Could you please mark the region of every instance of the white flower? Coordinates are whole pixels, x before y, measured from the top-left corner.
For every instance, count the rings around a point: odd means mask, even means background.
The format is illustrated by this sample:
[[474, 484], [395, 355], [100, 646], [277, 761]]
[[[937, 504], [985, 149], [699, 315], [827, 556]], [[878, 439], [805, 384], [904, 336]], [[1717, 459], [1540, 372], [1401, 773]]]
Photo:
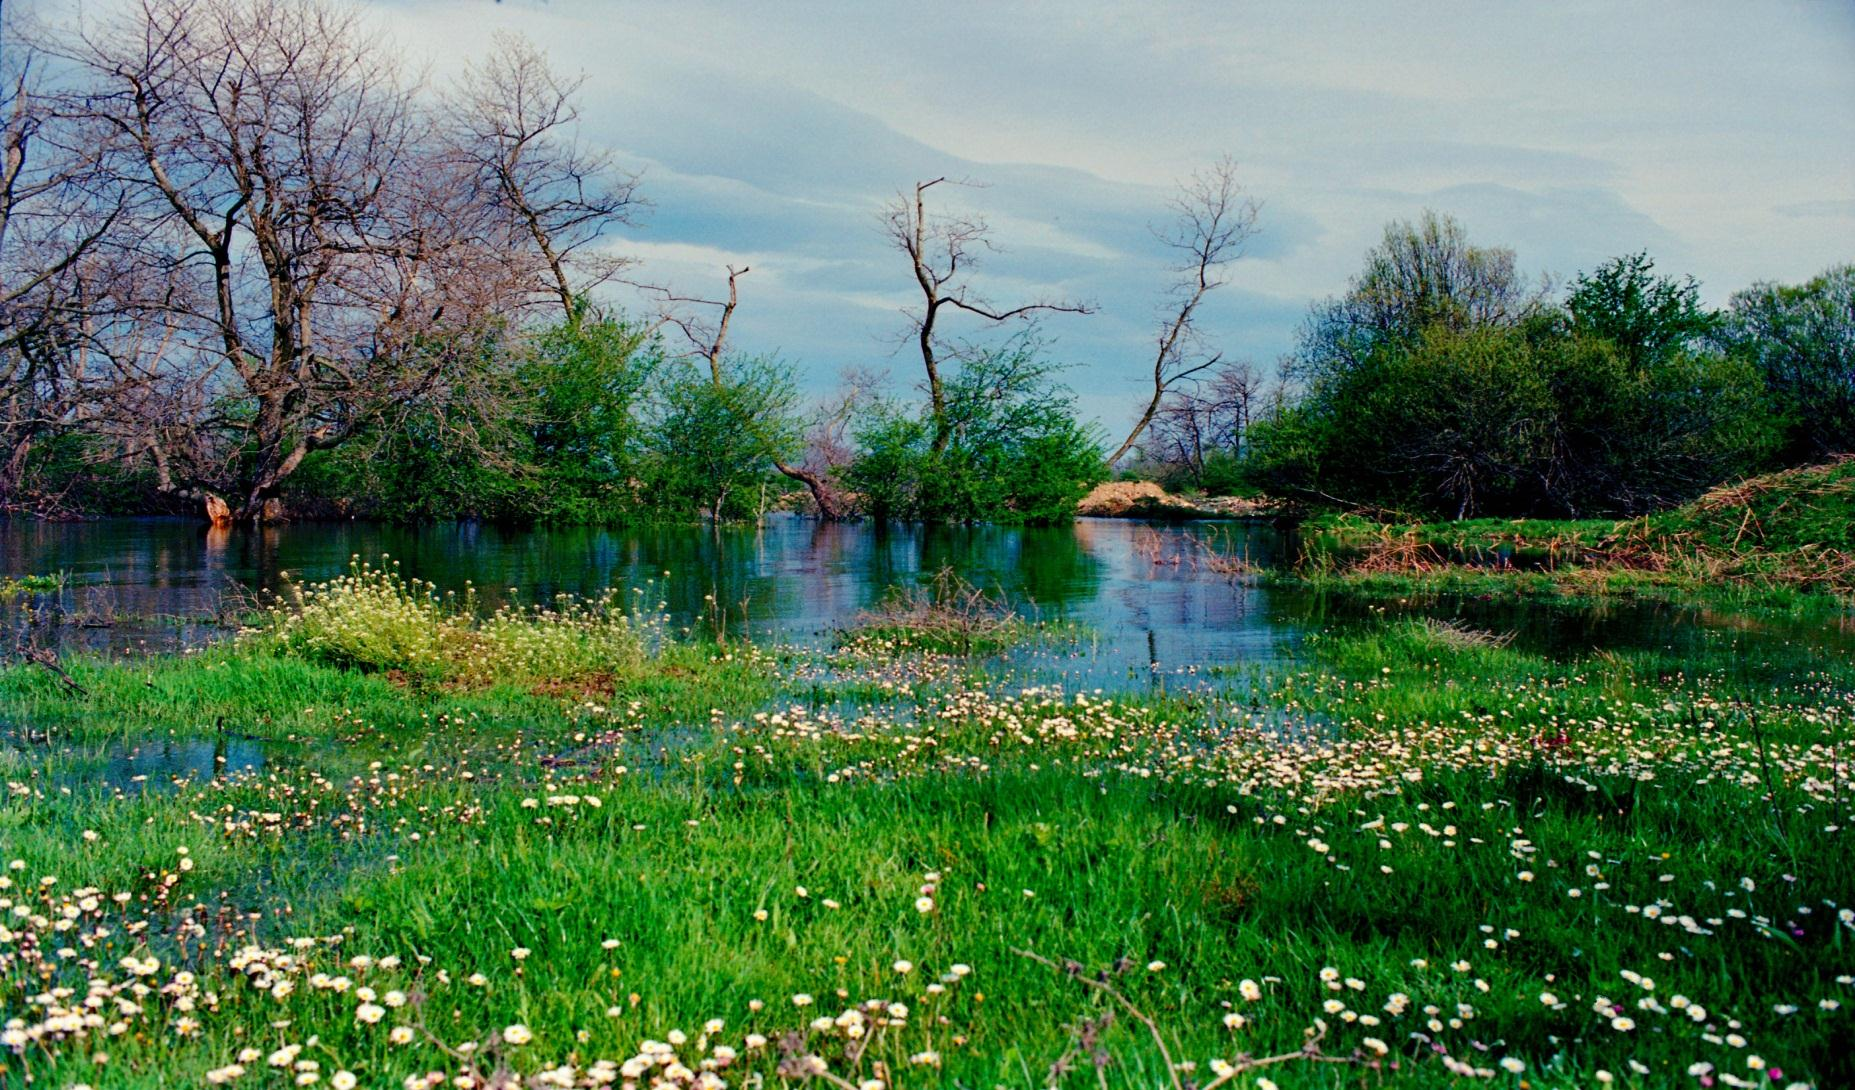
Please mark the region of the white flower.
[[517, 1046], [525, 1045], [533, 1039], [532, 1033], [528, 1027], [520, 1023], [514, 1023], [504, 1028], [501, 1035], [504, 1041], [510, 1045]]

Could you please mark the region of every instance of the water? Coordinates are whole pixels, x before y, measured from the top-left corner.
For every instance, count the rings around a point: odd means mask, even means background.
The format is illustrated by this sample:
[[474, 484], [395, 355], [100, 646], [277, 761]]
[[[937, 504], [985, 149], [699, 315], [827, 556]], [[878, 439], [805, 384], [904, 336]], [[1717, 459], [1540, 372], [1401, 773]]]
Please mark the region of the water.
[[[1221, 574], [1206, 563], [1207, 549], [1266, 568], [1291, 558], [1294, 542], [1269, 524], [1236, 522], [1156, 525], [1116, 520], [1086, 520], [1055, 528], [885, 526], [822, 523], [794, 516], [774, 516], [762, 527], [517, 528], [471, 523], [402, 528], [360, 523], [300, 523], [219, 533], [186, 519], [121, 519], [70, 523], [0, 522], [0, 575], [64, 573], [63, 620], [54, 636], [65, 648], [123, 655], [195, 646], [226, 632], [205, 619], [247, 594], [276, 590], [285, 576], [307, 582], [341, 574], [357, 558], [398, 560], [403, 573], [454, 591], [474, 583], [485, 603], [544, 600], [560, 593], [584, 596], [649, 583], [676, 625], [711, 626], [717, 606], [728, 614], [730, 634], [800, 643], [820, 643], [899, 587], [921, 586], [946, 567], [980, 587], [1001, 591], [1026, 612], [1085, 625], [1089, 638], [1067, 654], [1071, 681], [1107, 685], [1167, 674], [1279, 664], [1308, 631], [1371, 620], [1384, 605], [1266, 585]], [[1855, 655], [1855, 631], [1818, 620], [1749, 619], [1641, 602], [1577, 609], [1459, 598], [1410, 608], [1517, 635], [1521, 644], [1561, 655], [1614, 647], [1679, 652], [1729, 644], [1755, 658], [1794, 659], [1796, 646]]]

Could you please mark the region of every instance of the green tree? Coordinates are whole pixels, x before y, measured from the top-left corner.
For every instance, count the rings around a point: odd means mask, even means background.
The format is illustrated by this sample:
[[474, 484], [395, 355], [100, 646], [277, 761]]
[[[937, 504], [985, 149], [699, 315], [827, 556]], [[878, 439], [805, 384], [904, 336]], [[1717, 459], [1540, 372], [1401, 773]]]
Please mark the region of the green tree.
[[1732, 296], [1723, 338], [1733, 354], [1750, 362], [1762, 376], [1782, 425], [1779, 457], [1790, 464], [1817, 460], [1829, 454], [1855, 451], [1855, 264], [1832, 268], [1801, 286], [1760, 283]]
[[1416, 343], [1433, 325], [1459, 331], [1480, 327], [1512, 327], [1536, 311], [1541, 301], [1537, 287], [1518, 273], [1513, 250], [1472, 245], [1462, 224], [1451, 216], [1426, 210], [1416, 222], [1396, 221], [1388, 225], [1379, 244], [1367, 252], [1365, 269], [1351, 281], [1346, 294], [1315, 306], [1303, 326], [1296, 351], [1289, 363], [1290, 376], [1309, 386], [1332, 379], [1355, 367], [1366, 366], [1375, 353], [1391, 345]]
[[1762, 384], [1752, 367], [1712, 346], [1713, 320], [1700, 305], [1694, 282], [1657, 277], [1642, 254], [1612, 261], [1577, 281], [1565, 309], [1549, 306], [1525, 289], [1505, 251], [1477, 251], [1446, 220], [1419, 226], [1395, 225], [1347, 296], [1317, 308], [1296, 363], [1307, 380], [1296, 404], [1252, 426], [1245, 474], [1258, 485], [1281, 493], [1432, 516], [1631, 514], [1681, 502], [1726, 478], [1755, 468], [1769, 441]]
[[[1107, 475], [1099, 435], [1076, 419], [1071, 394], [1054, 380], [1059, 367], [1041, 357], [1041, 345], [1031, 336], [1020, 336], [1005, 346], [973, 357], [945, 382], [940, 413], [929, 407], [924, 415], [891, 402], [874, 405], [856, 432], [860, 453], [844, 472], [845, 484], [863, 498], [863, 507], [873, 517], [949, 521], [1062, 522], [1072, 517], [1079, 498]], [[945, 446], [936, 443], [944, 428]]]
[[758, 486], [767, 481], [776, 461], [795, 461], [804, 443], [797, 393], [789, 368], [773, 358], [751, 357], [730, 359], [725, 369], [712, 374], [688, 366], [666, 370], [655, 397], [646, 437], [652, 457], [653, 502], [672, 511], [701, 510], [717, 522], [733, 515], [757, 515]]
[[644, 326], [582, 307], [574, 318], [480, 342], [475, 349], [482, 357], [472, 391], [412, 400], [341, 448], [312, 456], [291, 486], [291, 506], [303, 511], [367, 515], [405, 521], [474, 517], [516, 522], [610, 522], [636, 517], [639, 497], [636, 485], [642, 448], [641, 402], [662, 362], [661, 344]]
[[519, 475], [529, 485], [527, 505], [537, 518], [556, 521], [602, 521], [621, 516], [636, 503], [635, 482], [643, 440], [642, 404], [652, 381], [665, 367], [661, 343], [647, 327], [618, 317], [581, 313], [538, 332], [513, 374], [524, 427], [511, 455], [520, 468]]
[[1666, 358], [1670, 353], [1702, 344], [1717, 328], [1717, 317], [1700, 304], [1700, 285], [1692, 278], [1656, 277], [1653, 262], [1645, 252], [1615, 258], [1574, 280], [1566, 306], [1579, 333], [1610, 341], [1635, 365], [1644, 366]]

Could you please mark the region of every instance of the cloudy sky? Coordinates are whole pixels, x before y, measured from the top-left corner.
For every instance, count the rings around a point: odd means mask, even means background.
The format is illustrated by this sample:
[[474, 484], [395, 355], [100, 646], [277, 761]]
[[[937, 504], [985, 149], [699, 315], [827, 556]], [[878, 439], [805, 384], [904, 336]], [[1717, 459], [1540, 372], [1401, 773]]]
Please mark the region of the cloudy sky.
[[1340, 290], [1386, 222], [1433, 208], [1459, 216], [1477, 241], [1515, 247], [1524, 268], [1563, 279], [1609, 256], [1646, 248], [1664, 269], [1698, 276], [1715, 303], [1756, 279], [1798, 280], [1855, 255], [1855, 3], [1845, 0], [1677, 2], [1169, 2], [736, 2], [693, 0], [365, 0], [390, 36], [439, 80], [501, 28], [525, 33], [567, 71], [585, 73], [584, 136], [642, 174], [653, 211], [614, 245], [646, 262], [647, 275], [691, 293], [718, 291], [725, 263], [751, 264], [737, 333], [741, 347], [781, 352], [820, 390], [847, 364], [889, 368], [904, 387], [919, 368], [895, 348], [912, 285], [905, 262], [885, 248], [877, 226], [881, 204], [918, 179], [948, 175], [986, 184], [946, 195], [989, 219], [1002, 252], [990, 258], [982, 287], [996, 302], [1062, 294], [1096, 304], [1096, 315], [1052, 319], [1046, 327], [1087, 410], [1115, 428], [1128, 418], [1146, 362], [1167, 256], [1152, 235], [1174, 181], [1228, 153], [1262, 208], [1260, 233], [1205, 319], [1205, 330], [1229, 353], [1267, 363], [1282, 354], [1309, 302]]

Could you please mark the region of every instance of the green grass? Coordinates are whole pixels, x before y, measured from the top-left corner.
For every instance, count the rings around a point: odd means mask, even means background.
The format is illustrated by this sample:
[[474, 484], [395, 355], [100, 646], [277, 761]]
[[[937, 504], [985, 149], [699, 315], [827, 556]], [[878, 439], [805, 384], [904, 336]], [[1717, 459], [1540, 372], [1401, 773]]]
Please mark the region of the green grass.
[[1790, 470], [1714, 489], [1693, 502], [1659, 514], [1631, 520], [1478, 520], [1391, 526], [1353, 515], [1330, 515], [1311, 520], [1303, 528], [1303, 555], [1297, 576], [1317, 584], [1383, 593], [1450, 592], [1584, 597], [1639, 596], [1692, 599], [1739, 605], [1798, 606], [1817, 598], [1845, 605], [1855, 599], [1855, 458]]
[[23, 576], [0, 576], [0, 603], [26, 594], [56, 592], [63, 589], [65, 581], [63, 575], [27, 575]]
[[[1847, 1086], [1855, 966], [1855, 872], [1848, 866], [1855, 665], [1806, 644], [1781, 660], [1749, 659], [1727, 639], [1675, 653], [1545, 655], [1459, 623], [1396, 617], [1319, 634], [1292, 667], [1208, 691], [1126, 696], [973, 689], [966, 674], [883, 688], [883, 676], [917, 678], [907, 655], [840, 669], [794, 653], [657, 640], [621, 671], [584, 671], [582, 657], [504, 660], [506, 674], [418, 676], [383, 662], [340, 661], [266, 631], [186, 658], [69, 664], [83, 694], [25, 666], [0, 669], [1, 775], [1, 1010], [8, 1022], [0, 1078], [46, 1085], [197, 1085], [215, 1070], [232, 1084], [392, 1085], [436, 1071], [445, 1085], [493, 1085], [506, 1072], [541, 1085], [593, 1085], [660, 1041], [689, 1070], [653, 1062], [639, 1082], [689, 1085], [704, 1068], [733, 1087], [751, 1078], [917, 1086], [1440, 1086], [1462, 1062], [1501, 1087], [1698, 1086], [1696, 1071], [1767, 1085]], [[142, 759], [232, 737], [267, 760], [257, 771], [182, 774]]]

